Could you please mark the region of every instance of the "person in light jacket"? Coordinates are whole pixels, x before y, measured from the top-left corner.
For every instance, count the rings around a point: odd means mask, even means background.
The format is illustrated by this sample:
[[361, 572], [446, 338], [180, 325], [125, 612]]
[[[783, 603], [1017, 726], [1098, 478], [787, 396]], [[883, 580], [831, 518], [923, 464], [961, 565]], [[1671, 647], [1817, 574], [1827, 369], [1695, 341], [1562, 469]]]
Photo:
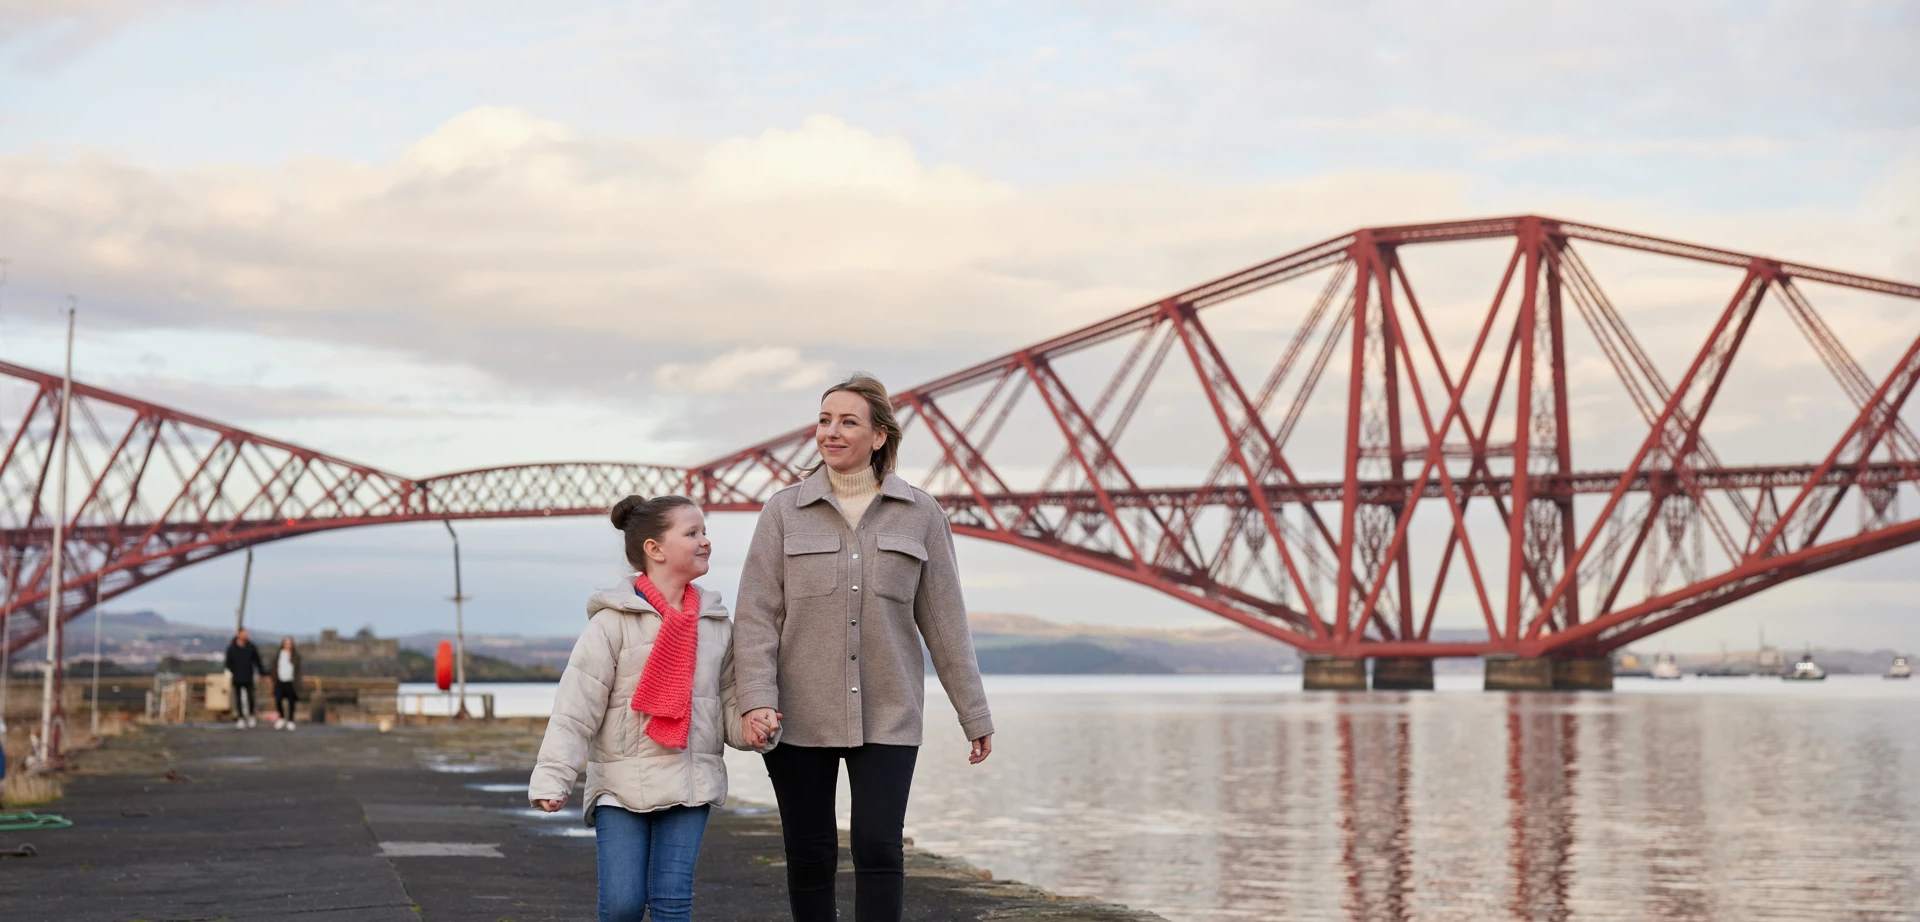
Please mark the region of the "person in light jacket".
[[776, 718], [761, 723], [741, 721], [734, 690], [731, 621], [719, 595], [692, 583], [708, 572], [711, 548], [701, 510], [686, 497], [626, 497], [611, 510], [612, 524], [623, 533], [626, 559], [636, 571], [625, 588], [596, 591], [587, 604], [588, 624], [574, 648], [557, 689], [552, 715], [529, 784], [529, 801], [549, 813], [562, 809], [585, 765], [584, 821], [596, 832], [599, 890], [598, 914], [601, 922], [639, 922], [649, 909], [654, 922], [679, 922], [690, 918], [694, 869], [711, 805], [724, 804], [728, 785], [722, 743], [745, 749], [748, 729], [767, 747], [777, 740]]
[[284, 636], [280, 648], [276, 654], [273, 673], [275, 702], [277, 715], [276, 729], [295, 730], [295, 711], [299, 699], [298, 688], [302, 675], [299, 655], [292, 635]]
[[750, 744], [762, 742], [762, 728], [777, 726], [783, 736], [764, 758], [782, 819], [792, 917], [798, 922], [834, 920], [838, 848], [834, 802], [840, 761], [846, 762], [852, 798], [850, 841], [856, 876], [856, 922], [898, 922], [904, 910], [903, 823], [922, 732], [925, 687], [922, 640], [971, 745], [970, 762], [978, 764], [990, 755], [993, 730], [961, 594], [950, 527], [939, 504], [893, 472], [901, 433], [884, 385], [858, 373], [824, 393], [814, 436], [823, 462], [806, 479], [771, 496], [759, 519], [742, 577], [735, 657], [744, 732]]

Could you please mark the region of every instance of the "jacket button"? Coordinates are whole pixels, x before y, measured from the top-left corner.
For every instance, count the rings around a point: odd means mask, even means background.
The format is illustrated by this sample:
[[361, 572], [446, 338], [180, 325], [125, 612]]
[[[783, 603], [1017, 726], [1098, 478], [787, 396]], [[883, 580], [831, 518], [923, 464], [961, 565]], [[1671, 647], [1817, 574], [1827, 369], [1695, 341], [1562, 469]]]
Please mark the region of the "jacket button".
[[852, 620], [850, 621], [850, 625], [857, 626], [857, 618], [856, 620]]
[[850, 656], [851, 661], [852, 660], [856, 660], [857, 662], [857, 654], [854, 654]]
[[855, 553], [851, 555], [853, 560], [854, 559], [859, 559], [859, 553]]
[[859, 587], [856, 585], [851, 587], [853, 592], [854, 591], [859, 591]]
[[859, 689], [857, 687], [853, 687], [851, 690], [852, 693], [858, 693]]

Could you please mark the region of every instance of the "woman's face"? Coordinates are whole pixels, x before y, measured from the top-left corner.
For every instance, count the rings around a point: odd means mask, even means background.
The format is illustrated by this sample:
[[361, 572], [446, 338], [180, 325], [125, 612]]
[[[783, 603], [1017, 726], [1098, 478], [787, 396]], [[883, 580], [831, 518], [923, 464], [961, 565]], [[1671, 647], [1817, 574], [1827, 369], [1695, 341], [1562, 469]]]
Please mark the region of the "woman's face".
[[294, 644], [291, 636], [283, 637], [282, 649], [293, 650]]
[[673, 509], [670, 526], [660, 538], [648, 540], [643, 547], [648, 559], [648, 573], [664, 577], [680, 577], [690, 581], [708, 573], [711, 548], [702, 511], [696, 506], [682, 506]]
[[854, 473], [870, 466], [873, 453], [885, 443], [886, 436], [872, 426], [869, 407], [864, 397], [847, 391], [834, 391], [823, 400], [816, 428], [816, 444], [825, 463], [835, 471], [844, 474]]

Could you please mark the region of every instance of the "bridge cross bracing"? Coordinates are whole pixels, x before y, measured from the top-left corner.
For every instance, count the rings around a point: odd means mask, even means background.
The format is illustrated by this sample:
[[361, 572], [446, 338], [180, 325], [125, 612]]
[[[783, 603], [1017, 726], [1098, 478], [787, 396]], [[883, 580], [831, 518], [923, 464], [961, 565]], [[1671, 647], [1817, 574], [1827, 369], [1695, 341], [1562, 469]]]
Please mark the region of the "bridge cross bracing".
[[[945, 507], [957, 534], [1013, 546], [1155, 589], [1307, 652], [1345, 657], [1509, 654], [1564, 657], [1600, 655], [1783, 582], [1920, 541], [1920, 522], [1899, 501], [1920, 484], [1920, 443], [1904, 414], [1920, 373], [1920, 287], [1546, 217], [1515, 217], [1355, 230], [894, 394], [907, 434], [908, 475]], [[585, 462], [514, 465], [412, 479], [96, 387], [75, 385], [63, 617], [75, 616], [177, 569], [263, 542], [345, 527], [437, 520], [596, 515], [627, 493], [690, 495], [712, 511], [754, 511], [814, 459], [810, 425], [691, 467]], [[0, 537], [14, 650], [43, 635], [49, 596], [51, 462], [60, 402], [58, 376], [0, 362], [24, 409], [0, 430]], [[1875, 318], [1868, 371], [1814, 299]], [[1630, 300], [1660, 307], [1621, 310], [1600, 282], [1612, 272], [1625, 280]], [[1473, 629], [1434, 634], [1440, 616]]]

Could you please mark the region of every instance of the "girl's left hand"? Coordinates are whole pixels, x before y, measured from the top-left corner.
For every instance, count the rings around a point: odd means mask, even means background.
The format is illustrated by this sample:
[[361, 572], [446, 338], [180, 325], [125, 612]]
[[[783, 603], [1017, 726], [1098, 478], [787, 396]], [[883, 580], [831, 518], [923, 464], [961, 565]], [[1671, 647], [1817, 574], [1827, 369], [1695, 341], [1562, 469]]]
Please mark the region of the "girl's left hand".
[[563, 808], [566, 802], [566, 798], [556, 799], [558, 800], [546, 799], [536, 801], [540, 808], [549, 813], [556, 812]]
[[985, 760], [992, 752], [991, 734], [972, 741], [972, 746], [969, 760], [970, 764], [978, 764]]

